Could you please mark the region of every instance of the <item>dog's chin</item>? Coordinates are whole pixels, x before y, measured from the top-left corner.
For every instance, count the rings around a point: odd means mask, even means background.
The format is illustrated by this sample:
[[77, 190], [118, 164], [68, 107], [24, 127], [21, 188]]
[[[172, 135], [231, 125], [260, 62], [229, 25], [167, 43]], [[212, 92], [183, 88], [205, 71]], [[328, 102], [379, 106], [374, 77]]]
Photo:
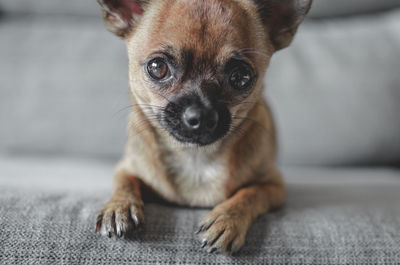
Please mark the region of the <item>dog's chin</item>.
[[218, 135], [219, 136], [209, 135], [199, 135], [190, 137], [182, 135], [181, 133], [171, 130], [167, 130], [173, 139], [185, 146], [192, 147], [205, 147], [210, 146], [217, 143], [220, 140], [226, 136], [226, 133]]

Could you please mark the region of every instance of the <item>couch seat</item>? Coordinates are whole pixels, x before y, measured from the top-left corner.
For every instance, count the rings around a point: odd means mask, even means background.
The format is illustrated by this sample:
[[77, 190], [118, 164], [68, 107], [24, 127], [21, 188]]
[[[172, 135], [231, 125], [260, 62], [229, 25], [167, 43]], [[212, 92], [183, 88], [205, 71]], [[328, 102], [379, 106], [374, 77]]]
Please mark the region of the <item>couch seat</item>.
[[202, 250], [194, 232], [201, 217], [207, 213], [208, 209], [195, 209], [150, 203], [145, 205], [146, 224], [142, 232], [128, 240], [104, 238], [95, 233], [94, 218], [110, 195], [114, 161], [87, 160], [66, 158], [30, 158], [0, 157], [0, 164], [0, 264], [7, 264], [206, 264], [398, 264], [400, 260], [400, 170], [391, 168], [342, 168], [292, 167], [283, 169], [288, 184], [288, 202], [281, 210], [259, 217], [248, 233], [245, 247], [233, 257], [206, 253]]

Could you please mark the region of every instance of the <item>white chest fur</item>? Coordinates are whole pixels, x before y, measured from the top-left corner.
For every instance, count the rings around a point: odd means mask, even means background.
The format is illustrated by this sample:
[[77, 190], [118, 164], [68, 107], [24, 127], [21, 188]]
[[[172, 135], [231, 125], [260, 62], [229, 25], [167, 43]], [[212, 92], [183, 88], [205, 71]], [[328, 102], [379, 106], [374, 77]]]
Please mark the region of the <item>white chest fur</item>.
[[213, 206], [225, 200], [225, 193], [224, 184], [226, 180], [225, 167], [224, 161], [201, 149], [188, 149], [181, 152], [179, 152], [168, 158], [168, 163], [170, 167], [173, 181], [182, 200], [189, 205], [202, 207]]

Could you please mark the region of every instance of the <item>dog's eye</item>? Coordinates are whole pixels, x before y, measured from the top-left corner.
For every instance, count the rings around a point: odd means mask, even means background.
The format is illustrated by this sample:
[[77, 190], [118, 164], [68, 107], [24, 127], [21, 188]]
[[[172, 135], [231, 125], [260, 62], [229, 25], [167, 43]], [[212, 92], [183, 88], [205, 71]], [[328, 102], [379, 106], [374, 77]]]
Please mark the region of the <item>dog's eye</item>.
[[251, 85], [253, 80], [253, 74], [251, 70], [247, 66], [243, 65], [239, 65], [239, 66], [234, 67], [230, 74], [229, 78], [229, 82], [232, 87], [233, 88], [240, 91], [248, 89]]
[[169, 74], [169, 68], [167, 64], [164, 59], [160, 58], [155, 58], [150, 61], [147, 66], [147, 70], [149, 74], [153, 79], [158, 80], [158, 81], [166, 78]]

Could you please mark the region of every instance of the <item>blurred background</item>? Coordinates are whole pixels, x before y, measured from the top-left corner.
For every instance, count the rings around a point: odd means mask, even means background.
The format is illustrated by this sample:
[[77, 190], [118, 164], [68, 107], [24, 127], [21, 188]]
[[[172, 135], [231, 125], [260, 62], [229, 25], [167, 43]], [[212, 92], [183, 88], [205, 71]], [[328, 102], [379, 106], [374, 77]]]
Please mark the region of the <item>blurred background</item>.
[[[315, 0], [309, 18], [301, 27], [292, 46], [276, 54], [273, 58], [266, 80], [266, 97], [272, 106], [278, 126], [280, 146], [280, 163], [287, 165], [347, 166], [352, 165], [400, 165], [400, 2], [396, 0], [334, 0]], [[95, 0], [0, 0], [0, 153], [3, 158], [22, 157], [36, 157], [48, 158], [61, 157], [97, 159], [116, 162], [122, 153], [126, 137], [127, 116], [129, 112], [129, 101], [127, 57], [123, 41], [115, 37], [104, 29], [99, 7]]]

